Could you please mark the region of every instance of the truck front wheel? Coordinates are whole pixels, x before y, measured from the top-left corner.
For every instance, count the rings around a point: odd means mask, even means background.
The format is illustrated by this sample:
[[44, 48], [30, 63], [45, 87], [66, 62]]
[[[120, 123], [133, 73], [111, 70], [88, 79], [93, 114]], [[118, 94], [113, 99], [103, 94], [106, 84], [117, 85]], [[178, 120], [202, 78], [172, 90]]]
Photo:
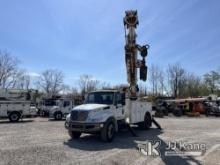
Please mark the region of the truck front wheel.
[[69, 134], [72, 139], [79, 139], [82, 133], [81, 132], [69, 131], [68, 132]]
[[114, 120], [108, 120], [104, 125], [103, 129], [101, 131], [101, 139], [106, 142], [110, 142], [113, 141], [115, 134], [116, 130], [115, 125], [113, 121]]
[[9, 119], [11, 122], [15, 122], [19, 121], [19, 120], [21, 116], [22, 115], [18, 112], [12, 112], [11, 114], [10, 112]]
[[61, 120], [63, 117], [62, 113], [60, 112], [55, 112], [54, 115], [55, 120]]

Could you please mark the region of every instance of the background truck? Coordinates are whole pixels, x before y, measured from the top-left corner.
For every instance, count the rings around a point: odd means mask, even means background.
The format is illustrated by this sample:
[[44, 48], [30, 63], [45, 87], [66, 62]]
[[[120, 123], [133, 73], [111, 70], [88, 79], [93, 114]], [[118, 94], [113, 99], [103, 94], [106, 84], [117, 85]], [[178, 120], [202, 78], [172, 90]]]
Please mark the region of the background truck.
[[152, 123], [152, 119], [151, 114], [152, 104], [149, 102], [138, 100], [132, 101], [128, 98], [127, 100], [125, 97], [125, 93], [115, 90], [104, 90], [100, 91], [97, 91], [89, 93], [86, 99], [84, 104], [75, 107], [67, 117], [66, 120], [65, 126], [68, 131], [70, 136], [74, 139], [79, 138], [82, 133], [95, 133], [100, 134], [103, 141], [111, 142], [114, 138], [116, 132], [122, 127], [129, 125], [138, 125], [142, 129], [146, 129], [150, 128]]
[[53, 107], [58, 105], [58, 99], [50, 98], [44, 98], [38, 102], [38, 109], [39, 109], [38, 113], [40, 116], [47, 117], [49, 116], [49, 110]]
[[1, 89], [0, 92], [0, 118], [8, 118], [11, 122], [15, 122], [24, 117], [36, 116], [38, 111], [34, 104], [35, 100], [34, 95], [38, 92], [35, 90], [30, 90], [10, 89]]
[[35, 106], [31, 105], [31, 102], [29, 101], [23, 101], [5, 100], [1, 100], [0, 103], [0, 118], [7, 118], [12, 122], [16, 122], [20, 119], [24, 117], [29, 117], [38, 115], [37, 114], [37, 108]]
[[60, 120], [64, 118], [62, 117], [66, 117], [66, 115], [70, 113], [70, 112], [74, 106], [74, 101], [71, 99], [65, 98], [61, 98], [63, 99], [56, 100], [56, 105], [55, 105], [49, 109], [48, 110], [49, 116], [50, 118], [54, 118], [56, 120]]

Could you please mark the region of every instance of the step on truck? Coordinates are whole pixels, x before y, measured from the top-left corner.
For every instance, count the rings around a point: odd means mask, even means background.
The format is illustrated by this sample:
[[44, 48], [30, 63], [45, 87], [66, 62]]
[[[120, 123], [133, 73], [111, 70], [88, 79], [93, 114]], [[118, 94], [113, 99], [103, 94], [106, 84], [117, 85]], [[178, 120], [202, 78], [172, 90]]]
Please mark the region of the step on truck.
[[125, 98], [125, 93], [115, 90], [104, 90], [100, 91], [97, 91], [89, 93], [86, 98], [84, 104], [75, 107], [67, 117], [66, 119], [65, 126], [71, 138], [76, 139], [80, 137], [82, 133], [100, 134], [102, 141], [110, 142], [114, 139], [115, 133], [119, 131], [119, 128], [128, 125], [138, 125], [142, 129], [147, 129], [151, 127], [152, 123], [152, 119], [151, 112], [152, 106], [151, 102], [144, 101], [138, 100], [132, 100], [128, 98]]

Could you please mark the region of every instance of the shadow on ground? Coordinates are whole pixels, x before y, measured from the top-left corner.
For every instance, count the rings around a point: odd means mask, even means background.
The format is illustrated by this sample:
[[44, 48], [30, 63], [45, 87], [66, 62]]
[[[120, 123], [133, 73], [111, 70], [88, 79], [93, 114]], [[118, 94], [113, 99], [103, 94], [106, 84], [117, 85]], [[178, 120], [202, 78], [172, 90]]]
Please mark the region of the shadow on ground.
[[33, 119], [29, 119], [27, 120], [21, 120], [17, 122], [11, 122], [8, 120], [0, 120], [0, 124], [21, 124], [35, 121]]
[[53, 119], [48, 119], [48, 121], [51, 121], [54, 122], [52, 121], [57, 122], [61, 121], [62, 122], [66, 120], [66, 119], [57, 120]]
[[[180, 156], [165, 156], [164, 154], [166, 150], [167, 144], [164, 140], [159, 137], [159, 135], [163, 134], [163, 130], [161, 130], [154, 128], [152, 128], [146, 131], [143, 131], [136, 129], [135, 130], [138, 136], [139, 137], [133, 137], [129, 131], [128, 130], [120, 131], [116, 136], [113, 142], [111, 143], [106, 143], [101, 141], [98, 135], [86, 135], [76, 140], [71, 140], [71, 139], [66, 142], [64, 142], [64, 145], [66, 145], [72, 148], [88, 151], [98, 151], [111, 149], [115, 148], [124, 149], [137, 149], [137, 152], [139, 152], [137, 146], [138, 146], [138, 142], [144, 142], [147, 140], [153, 140], [160, 141], [161, 143], [159, 150], [161, 154], [161, 159], [164, 164], [170, 165], [175, 164], [173, 165], [179, 164], [184, 165], [188, 165], [191, 163], [198, 164], [196, 165], [201, 165], [201, 162], [200, 162], [193, 157], [191, 156], [184, 157]], [[171, 151], [173, 150], [168, 150]]]

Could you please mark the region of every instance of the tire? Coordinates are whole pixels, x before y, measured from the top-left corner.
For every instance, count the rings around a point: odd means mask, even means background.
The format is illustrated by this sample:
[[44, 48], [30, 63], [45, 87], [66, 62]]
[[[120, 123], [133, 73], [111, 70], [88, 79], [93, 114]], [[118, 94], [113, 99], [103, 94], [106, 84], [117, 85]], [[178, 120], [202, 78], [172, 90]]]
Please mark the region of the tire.
[[144, 118], [144, 122], [139, 123], [138, 125], [140, 129], [145, 130], [149, 129], [152, 125], [152, 119], [150, 115], [151, 114], [146, 113]]
[[10, 112], [9, 119], [11, 122], [15, 122], [19, 121], [20, 117], [21, 119], [21, 114], [18, 112], [12, 112], [11, 114]]
[[55, 120], [62, 120], [63, 116], [64, 115], [60, 112], [55, 112], [54, 115]]
[[116, 129], [115, 126], [114, 121], [111, 119], [107, 121], [104, 125], [103, 129], [101, 131], [101, 139], [105, 142], [112, 142], [115, 136]]
[[205, 112], [205, 114], [207, 117], [210, 116], [210, 109], [207, 109]]
[[46, 117], [46, 113], [43, 109], [43, 111], [41, 111], [41, 115], [42, 117]]
[[183, 113], [182, 109], [178, 109], [174, 110], [174, 113], [173, 114], [178, 117], [180, 117], [184, 114]]
[[69, 131], [68, 130], [69, 136], [73, 139], [79, 139], [82, 133], [81, 132]]
[[220, 114], [216, 113], [215, 116], [218, 117], [220, 116]]
[[163, 113], [165, 116], [168, 116], [168, 111], [169, 110], [165, 109], [164, 108]]

